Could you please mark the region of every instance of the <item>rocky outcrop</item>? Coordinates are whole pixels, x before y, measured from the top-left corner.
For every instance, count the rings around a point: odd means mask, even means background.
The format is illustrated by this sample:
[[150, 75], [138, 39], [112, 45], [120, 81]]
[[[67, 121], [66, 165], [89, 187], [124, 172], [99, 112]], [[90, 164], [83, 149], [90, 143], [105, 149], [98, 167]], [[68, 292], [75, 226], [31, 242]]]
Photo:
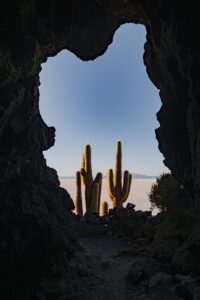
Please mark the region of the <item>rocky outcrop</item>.
[[[39, 112], [39, 73], [41, 69], [41, 63], [45, 62], [49, 56], [53, 56], [63, 49], [68, 49], [84, 60], [93, 59], [104, 53], [111, 42], [114, 33], [121, 24], [128, 22], [144, 24], [147, 29], [147, 41], [145, 45], [144, 61], [150, 78], [160, 91], [162, 106], [157, 118], [161, 125], [156, 133], [159, 143], [159, 147], [165, 158], [165, 162], [175, 176], [186, 187], [191, 204], [199, 209], [200, 203], [200, 127], [199, 114], [200, 110], [199, 97], [199, 48], [196, 35], [194, 33], [199, 19], [195, 17], [196, 8], [193, 1], [188, 5], [174, 1], [158, 1], [118, 0], [54, 1], [5, 1], [1, 8], [0, 15], [1, 30], [0, 35], [0, 180], [0, 220], [1, 240], [0, 249], [5, 291], [10, 293], [16, 288], [15, 295], [21, 291], [20, 299], [28, 299], [30, 293], [36, 290], [33, 283], [35, 279], [65, 278], [69, 272], [68, 264], [75, 247], [72, 216], [70, 211], [73, 207], [71, 199], [67, 192], [60, 188], [56, 172], [47, 167], [42, 152], [54, 145], [55, 129], [46, 125]], [[22, 287], [24, 278], [31, 284], [27, 291]], [[53, 298], [46, 291], [46, 299]]]

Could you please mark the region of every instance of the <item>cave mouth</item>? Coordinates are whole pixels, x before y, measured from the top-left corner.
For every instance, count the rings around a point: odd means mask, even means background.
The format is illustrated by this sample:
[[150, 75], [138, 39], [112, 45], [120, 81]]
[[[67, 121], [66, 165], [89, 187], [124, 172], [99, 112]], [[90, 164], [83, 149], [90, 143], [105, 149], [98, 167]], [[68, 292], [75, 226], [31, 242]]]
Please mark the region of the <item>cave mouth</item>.
[[[79, 257], [76, 232], [73, 222], [72, 212], [74, 205], [66, 190], [61, 188], [55, 170], [47, 166], [42, 152], [54, 146], [55, 129], [46, 125], [42, 119], [39, 109], [39, 75], [41, 64], [64, 49], [71, 51], [84, 61], [96, 58], [104, 53], [111, 42], [115, 31], [123, 24], [129, 22], [145, 24], [147, 31], [147, 40], [145, 44], [144, 62], [150, 79], [159, 90], [162, 106], [157, 116], [160, 126], [156, 133], [160, 150], [165, 158], [165, 163], [172, 173], [187, 190], [190, 197], [188, 201], [197, 212], [199, 221], [200, 193], [200, 133], [199, 113], [200, 109], [199, 98], [199, 49], [195, 35], [198, 19], [194, 17], [197, 10], [195, 4], [186, 5], [171, 1], [112, 1], [99, 0], [95, 1], [49, 1], [48, 5], [43, 1], [19, 1], [14, 2], [11, 9], [8, 0], [1, 11], [2, 16], [1, 20], [0, 75], [1, 81], [0, 128], [0, 194], [1, 216], [0, 221], [2, 237], [0, 246], [1, 260], [2, 286], [6, 299], [63, 299], [62, 295], [67, 294], [68, 288], [73, 286], [70, 266], [74, 266], [73, 262], [74, 256]], [[196, 251], [199, 247], [199, 222], [196, 227], [193, 216], [189, 220], [185, 218], [188, 234], [183, 236], [180, 230], [180, 243], [174, 243], [177, 227], [171, 227], [174, 247], [170, 249], [170, 260], [173, 264], [172, 269], [184, 274], [196, 274], [200, 269], [200, 259]], [[160, 243], [161, 249], [157, 249], [158, 254], [169, 246], [165, 235]], [[184, 219], [186, 210], [182, 208], [179, 212]], [[76, 280], [78, 286], [73, 289], [79, 289], [80, 280]]]
[[[85, 62], [78, 59], [71, 53], [65, 50], [48, 60], [43, 66], [40, 75], [40, 110], [45, 122], [49, 125], [56, 126], [56, 138], [55, 145], [49, 150], [44, 153], [47, 160], [47, 164], [57, 170], [62, 183], [74, 200], [74, 189], [68, 184], [63, 183], [63, 177], [73, 177], [81, 165], [82, 150], [85, 144], [91, 144], [92, 150], [92, 166], [95, 175], [99, 170], [105, 175], [108, 169], [113, 167], [115, 162], [115, 140], [121, 140], [123, 145], [123, 170], [128, 169], [133, 173], [147, 175], [158, 175], [167, 170], [162, 162], [163, 158], [158, 149], [154, 131], [158, 125], [156, 114], [161, 105], [158, 91], [148, 78], [143, 61], [143, 56], [146, 31], [144, 25], [126, 24], [117, 29], [112, 43], [104, 54], [93, 61]], [[150, 188], [149, 182], [144, 193], [147, 194]], [[108, 197], [105, 191], [104, 198]]]

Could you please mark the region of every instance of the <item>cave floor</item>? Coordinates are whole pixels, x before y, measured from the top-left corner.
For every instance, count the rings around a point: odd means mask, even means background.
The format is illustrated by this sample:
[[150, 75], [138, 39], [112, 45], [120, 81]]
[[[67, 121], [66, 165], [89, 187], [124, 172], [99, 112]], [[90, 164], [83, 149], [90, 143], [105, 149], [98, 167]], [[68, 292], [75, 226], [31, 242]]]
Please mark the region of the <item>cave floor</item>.
[[82, 271], [85, 272], [85, 279], [87, 277], [83, 288], [77, 292], [79, 294], [69, 299], [94, 300], [108, 300], [112, 299], [119, 300], [130, 300], [139, 299], [143, 292], [140, 287], [133, 287], [128, 280], [128, 273], [133, 263], [134, 250], [129, 241], [121, 239], [117, 237], [110, 237], [104, 235], [104, 236], [84, 238], [81, 238], [80, 242], [87, 262], [87, 269], [84, 270], [84, 265]]

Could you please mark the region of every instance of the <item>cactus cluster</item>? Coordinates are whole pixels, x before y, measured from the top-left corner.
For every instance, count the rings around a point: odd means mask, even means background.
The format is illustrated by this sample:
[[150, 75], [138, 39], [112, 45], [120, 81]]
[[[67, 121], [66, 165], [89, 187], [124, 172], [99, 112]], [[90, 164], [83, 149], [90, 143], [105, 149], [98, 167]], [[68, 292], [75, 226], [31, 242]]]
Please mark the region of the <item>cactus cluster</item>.
[[[76, 173], [76, 194], [75, 205], [77, 214], [81, 216], [83, 215], [82, 198], [82, 182], [85, 187], [85, 197], [86, 211], [91, 210], [95, 212], [99, 213], [100, 209], [100, 204], [102, 184], [102, 173], [98, 172], [96, 176], [93, 180], [91, 160], [91, 149], [90, 145], [86, 145], [83, 153], [81, 170]], [[113, 177], [113, 171], [111, 168], [108, 172], [108, 193], [112, 201], [114, 207], [118, 207], [122, 206], [127, 199], [130, 191], [132, 176], [127, 170], [124, 173], [124, 179], [122, 185], [122, 148], [121, 143], [119, 140], [117, 143], [116, 162], [115, 173]], [[106, 215], [108, 212], [108, 203], [103, 201], [102, 208], [102, 215]]]
[[85, 197], [86, 211], [90, 209], [91, 210], [95, 212], [99, 212], [100, 207], [100, 203], [102, 184], [102, 173], [98, 172], [96, 176], [93, 180], [92, 170], [91, 157], [91, 149], [90, 145], [86, 145], [83, 153], [82, 162], [82, 167], [80, 171], [81, 172], [77, 172], [76, 176], [76, 198], [77, 210], [76, 208], [77, 214], [78, 214], [82, 216], [83, 213], [81, 208], [82, 206], [81, 180], [81, 176], [82, 177], [82, 181], [84, 186], [85, 186]]

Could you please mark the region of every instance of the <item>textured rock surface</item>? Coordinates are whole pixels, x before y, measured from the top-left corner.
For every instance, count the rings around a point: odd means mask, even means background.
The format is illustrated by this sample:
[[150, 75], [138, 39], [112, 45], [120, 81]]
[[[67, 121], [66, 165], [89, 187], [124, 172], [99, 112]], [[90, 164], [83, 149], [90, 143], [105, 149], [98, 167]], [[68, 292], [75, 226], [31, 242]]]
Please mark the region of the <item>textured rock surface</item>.
[[[69, 257], [74, 250], [73, 224], [70, 210], [74, 207], [67, 192], [60, 188], [56, 172], [47, 167], [42, 152], [54, 145], [55, 129], [46, 125], [42, 119], [38, 108], [39, 94], [39, 74], [42, 64], [49, 56], [53, 56], [63, 49], [68, 49], [84, 60], [92, 59], [104, 53], [112, 39], [115, 30], [126, 21], [144, 24], [147, 30], [144, 59], [150, 79], [160, 90], [162, 106], [157, 118], [161, 125], [157, 132], [159, 147], [165, 158], [165, 162], [179, 181], [183, 183], [188, 190], [193, 204], [200, 207], [200, 153], [199, 52], [198, 39], [194, 34], [198, 21], [193, 12], [197, 11], [193, 0], [189, 5], [179, 4], [175, 1], [113, 0], [41, 1], [8, 1], [1, 7], [0, 16], [0, 146], [0, 213], [1, 237], [0, 248], [3, 277], [9, 286], [8, 292], [22, 291], [21, 299], [27, 299], [34, 289], [33, 283], [36, 278], [67, 278]], [[24, 278], [32, 285], [28, 291], [22, 289]]]

